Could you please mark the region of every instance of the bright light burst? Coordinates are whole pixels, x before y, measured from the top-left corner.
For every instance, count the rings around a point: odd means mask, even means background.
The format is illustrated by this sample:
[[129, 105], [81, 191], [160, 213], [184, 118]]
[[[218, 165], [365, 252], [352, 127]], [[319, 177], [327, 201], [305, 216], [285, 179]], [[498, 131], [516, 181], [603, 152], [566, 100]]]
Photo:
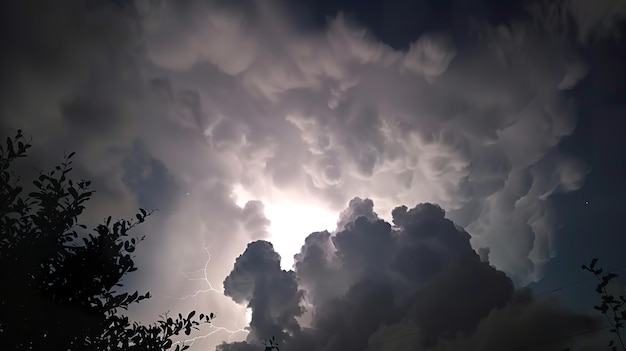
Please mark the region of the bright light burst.
[[281, 255], [281, 267], [287, 270], [292, 268], [294, 261], [293, 256], [300, 251], [305, 239], [310, 233], [325, 230], [332, 231], [336, 229], [338, 214], [333, 212], [311, 199], [307, 199], [297, 194], [275, 193], [270, 197], [256, 198], [240, 186], [234, 188], [233, 195], [238, 206], [243, 208], [248, 201], [259, 200], [264, 204], [265, 215], [271, 223], [268, 229], [274, 249]]

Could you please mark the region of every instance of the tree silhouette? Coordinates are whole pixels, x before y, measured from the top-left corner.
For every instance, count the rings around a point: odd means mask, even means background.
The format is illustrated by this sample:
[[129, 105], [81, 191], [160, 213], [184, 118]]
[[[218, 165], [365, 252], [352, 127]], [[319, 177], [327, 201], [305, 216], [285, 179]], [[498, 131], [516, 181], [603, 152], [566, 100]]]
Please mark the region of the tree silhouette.
[[[599, 283], [596, 288], [596, 292], [598, 293], [601, 299], [601, 304], [592, 307], [604, 315], [610, 325], [610, 332], [616, 335], [621, 350], [626, 351], [626, 347], [621, 336], [621, 331], [624, 327], [624, 322], [626, 319], [626, 299], [623, 295], [618, 297], [613, 296], [607, 292], [607, 287], [610, 281], [618, 276], [614, 273], [604, 273], [603, 268], [596, 268], [598, 258], [593, 258], [589, 265], [582, 265], [581, 269], [591, 272], [595, 276]], [[609, 346], [614, 351], [618, 350], [614, 340], [610, 340]]]
[[[25, 157], [31, 145], [25, 141], [20, 130], [17, 135], [6, 140], [6, 145], [0, 145], [0, 344], [3, 350], [13, 349], [26, 350], [166, 350], [174, 345], [172, 338], [184, 332], [187, 336], [201, 324], [210, 323], [214, 317], [213, 313], [196, 315], [195, 310], [185, 316], [179, 314], [175, 319], [163, 314], [159, 320], [147, 326], [134, 322], [120, 312], [132, 304], [151, 297], [149, 293], [115, 291], [123, 286], [121, 280], [127, 274], [136, 270], [132, 255], [142, 238], [136, 238], [129, 232], [151, 214], [141, 209], [132, 220], [112, 220], [111, 216], [91, 231], [77, 221], [93, 192], [88, 181], [75, 181], [69, 178], [73, 153], [66, 156], [64, 161], [51, 172], [39, 174], [33, 182], [34, 190], [25, 196], [18, 177], [11, 169], [17, 159]], [[177, 342], [175, 350], [180, 351], [189, 347]]]
[[269, 339], [265, 339], [263, 344], [264, 344], [265, 349], [263, 350], [268, 351], [280, 351], [279, 345], [278, 344], [275, 339], [275, 337], [273, 337]]

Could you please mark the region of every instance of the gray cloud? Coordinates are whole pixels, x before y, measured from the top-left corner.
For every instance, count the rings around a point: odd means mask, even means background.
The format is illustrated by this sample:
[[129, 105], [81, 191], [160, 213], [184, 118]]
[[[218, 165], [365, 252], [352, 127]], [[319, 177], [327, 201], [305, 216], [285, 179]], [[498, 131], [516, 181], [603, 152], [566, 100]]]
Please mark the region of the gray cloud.
[[299, 288], [293, 271], [282, 271], [280, 265], [280, 257], [274, 250], [272, 244], [266, 241], [257, 241], [250, 243], [242, 255], [236, 259], [233, 270], [224, 281], [224, 295], [231, 297], [236, 303], [245, 303], [253, 310], [250, 325], [251, 332], [247, 338], [254, 340], [271, 334], [280, 343], [284, 343], [289, 336], [299, 332], [300, 327], [295, 318], [302, 314], [300, 303], [302, 292]]
[[[372, 210], [372, 200], [355, 198], [343, 213], [344, 228], [335, 233], [319, 232], [310, 234], [296, 259], [295, 270], [285, 271], [280, 269], [280, 257], [266, 241], [253, 242], [235, 262], [233, 270], [224, 283], [227, 295], [253, 309], [251, 331], [246, 342], [220, 345], [219, 350], [247, 350], [261, 340], [275, 334], [284, 349], [311, 350], [337, 350], [356, 349], [369, 344], [372, 350], [391, 350], [401, 347], [422, 350], [479, 349], [500, 349], [549, 341], [554, 337], [598, 327], [599, 321], [590, 317], [573, 313], [552, 302], [534, 300], [526, 290], [516, 291], [512, 282], [505, 274], [482, 260], [471, 247], [469, 234], [445, 217], [445, 212], [438, 206], [426, 203], [409, 209], [403, 205], [393, 210], [393, 225], [379, 218]], [[414, 337], [387, 345], [385, 340], [413, 331]], [[573, 346], [593, 345], [594, 338], [576, 342]], [[303, 318], [295, 319], [303, 313]]]
[[412, 348], [416, 350], [432, 351], [455, 350], [494, 350], [507, 349], [556, 350], [568, 348], [572, 350], [589, 351], [597, 349], [599, 345], [607, 342], [599, 335], [591, 333], [574, 338], [570, 338], [574, 331], [582, 332], [596, 329], [600, 325], [598, 320], [585, 316], [573, 315], [566, 309], [561, 306], [557, 300], [548, 301], [520, 302], [513, 302], [503, 308], [493, 310], [477, 325], [472, 333], [462, 334], [453, 338], [441, 338], [435, 346], [421, 346], [424, 342], [424, 335], [416, 324], [412, 322], [403, 322], [381, 328], [370, 339], [371, 344], [396, 337], [396, 339], [389, 342], [381, 343], [368, 347], [374, 351], [382, 351], [395, 350], [399, 348]]
[[124, 163], [125, 169], [122, 180], [129, 190], [135, 194], [137, 204], [141, 207], [150, 210], [154, 209], [165, 210], [169, 210], [180, 191], [174, 177], [164, 164], [147, 153], [144, 146], [140, 143], [136, 142], [131, 153]]
[[561, 0], [559, 1], [539, 1], [533, 4], [531, 8], [536, 17], [553, 32], [563, 34], [564, 31], [571, 35], [575, 35], [580, 42], [584, 44], [600, 41], [606, 39], [620, 39], [621, 34], [619, 28], [626, 18], [626, 4], [618, 0], [603, 0], [590, 3], [583, 0]]
[[263, 203], [259, 201], [251, 201], [246, 204], [242, 210], [243, 227], [246, 231], [250, 233], [253, 239], [261, 239], [269, 236], [266, 230], [269, 226], [270, 222], [265, 216]]

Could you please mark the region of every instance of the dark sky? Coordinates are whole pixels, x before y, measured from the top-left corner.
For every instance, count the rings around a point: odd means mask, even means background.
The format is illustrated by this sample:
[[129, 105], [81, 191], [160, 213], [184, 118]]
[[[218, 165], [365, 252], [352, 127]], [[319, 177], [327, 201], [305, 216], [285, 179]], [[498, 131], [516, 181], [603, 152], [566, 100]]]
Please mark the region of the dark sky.
[[[558, 256], [548, 264], [546, 275], [542, 281], [536, 285], [536, 289], [542, 291], [585, 277], [576, 268], [578, 263], [586, 263], [593, 257], [600, 258], [605, 268], [622, 267], [618, 273], [624, 274], [625, 261], [623, 252], [626, 238], [621, 223], [624, 210], [622, 204], [622, 200], [626, 194], [626, 160], [622, 154], [626, 144], [622, 134], [626, 127], [626, 84], [626, 71], [620, 63], [626, 59], [626, 49], [622, 42], [609, 42], [600, 44], [586, 50], [584, 54], [591, 67], [590, 74], [573, 93], [578, 103], [579, 120], [574, 134], [565, 139], [560, 147], [564, 150], [576, 154], [590, 164], [592, 170], [581, 189], [575, 192], [554, 197], [554, 204], [561, 226], [558, 235], [560, 247]], [[584, 287], [573, 287], [563, 293], [565, 298], [589, 296], [589, 283]]]
[[[217, 312], [217, 322], [194, 342], [192, 350], [215, 349], [237, 351], [258, 349], [257, 340], [275, 335], [288, 350], [355, 350], [369, 344], [369, 350], [501, 350], [553, 339], [602, 324], [590, 310], [596, 299], [588, 273], [578, 268], [595, 256], [606, 269], [625, 267], [622, 200], [626, 198], [626, 137], [626, 51], [625, 0], [498, 1], [494, 0], [455, 0], [373, 1], [365, 0], [126, 2], [72, 0], [54, 5], [32, 0], [1, 5], [0, 127], [4, 136], [13, 127], [33, 136], [34, 149], [19, 171], [53, 166], [67, 150], [77, 150], [76, 177], [92, 179], [98, 193], [84, 220], [94, 224], [106, 214], [123, 217], [139, 206], [160, 209], [143, 230], [152, 234], [136, 257], [142, 272], [129, 279], [128, 284], [152, 291], [155, 297], [130, 313], [135, 319], [152, 319], [165, 310], [196, 308]], [[588, 335], [573, 342], [566, 338], [543, 349], [570, 346], [577, 350], [596, 350], [598, 338]], [[610, 291], [626, 293], [625, 280], [619, 278]], [[554, 293], [533, 298], [526, 289], [539, 293], [566, 287]], [[413, 336], [386, 342], [408, 332]]]

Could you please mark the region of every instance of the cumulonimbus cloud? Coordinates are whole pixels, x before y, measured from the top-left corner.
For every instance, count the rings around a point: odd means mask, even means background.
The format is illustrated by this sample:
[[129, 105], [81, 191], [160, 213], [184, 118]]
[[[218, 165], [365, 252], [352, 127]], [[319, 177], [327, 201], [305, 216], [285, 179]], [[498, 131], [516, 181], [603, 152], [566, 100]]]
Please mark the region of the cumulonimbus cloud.
[[[478, 26], [462, 48], [456, 47], [452, 36], [444, 33], [425, 33], [405, 51], [395, 49], [377, 40], [371, 33], [341, 14], [319, 33], [297, 34], [285, 21], [271, 22], [267, 11], [247, 9], [243, 11], [198, 4], [190, 7], [168, 3], [158, 24], [147, 34], [147, 54], [158, 67], [185, 71], [166, 74], [178, 84], [197, 91], [203, 108], [198, 124], [211, 144], [223, 154], [235, 155], [240, 171], [232, 180], [263, 200], [268, 187], [279, 188], [299, 198], [312, 197], [337, 211], [355, 194], [376, 200], [381, 213], [387, 213], [398, 203], [435, 202], [450, 212], [450, 216], [471, 232], [474, 247], [489, 247], [491, 262], [523, 284], [541, 278], [541, 267], [556, 254], [549, 196], [554, 192], [579, 189], [588, 170], [584, 164], [556, 150], [560, 141], [575, 130], [575, 104], [565, 93], [584, 76], [584, 63], [576, 54], [574, 44], [545, 26], [522, 21], [496, 27]], [[213, 70], [214, 83], [193, 78], [190, 74]], [[219, 61], [220, 49], [230, 53], [237, 70]], [[225, 91], [230, 95], [216, 100], [216, 83]], [[223, 45], [216, 38], [227, 38], [242, 45]]]
[[[624, 12], [617, 7], [606, 17], [601, 10], [613, 5], [607, 0], [588, 18], [582, 1], [560, 1], [583, 29], [574, 40], [561, 26], [551, 26], [545, 5], [532, 12], [529, 20], [494, 26], [480, 24], [461, 37], [443, 32], [423, 34], [404, 50], [391, 48], [346, 15], [333, 16], [323, 29], [297, 30], [283, 12], [275, 11], [276, 1], [246, 6], [233, 2], [135, 2], [119, 8], [112, 2], [93, 2], [90, 7], [77, 0], [60, 4], [2, 3], [2, 12], [13, 14], [0, 28], [14, 38], [4, 46], [0, 78], [0, 125], [33, 135], [34, 149], [26, 170], [49, 167], [67, 151], [77, 151], [74, 167], [78, 177], [92, 179], [97, 192], [87, 222], [101, 221], [102, 213], [125, 217], [138, 206], [162, 209], [145, 231], [154, 233], [146, 244], [146, 255], [138, 254], [143, 273], [140, 278], [159, 300], [148, 307], [147, 316], [162, 313], [165, 302], [194, 308], [217, 309], [220, 316], [238, 313], [242, 310], [227, 301], [219, 284], [229, 273], [233, 262], [251, 240], [270, 239], [268, 219], [259, 201], [240, 208], [231, 194], [238, 185], [263, 202], [276, 190], [289, 195], [292, 202], [312, 201], [340, 214], [354, 196], [372, 199], [382, 217], [377, 220], [366, 201], [358, 212], [384, 228], [392, 222], [391, 212], [398, 204], [437, 203], [456, 223], [472, 234], [470, 241], [486, 260], [522, 284], [541, 278], [541, 267], [556, 254], [550, 194], [580, 188], [588, 169], [579, 160], [558, 150], [558, 144], [575, 129], [575, 103], [566, 93], [586, 75], [585, 63], [576, 53], [576, 46], [612, 32]], [[342, 262], [332, 259], [331, 233], [320, 232], [305, 242], [310, 249], [299, 254], [322, 261], [329, 275]], [[325, 301], [351, 288], [339, 283], [309, 293], [311, 301]], [[313, 280], [323, 268], [307, 269], [299, 258], [298, 274]], [[335, 273], [348, 284], [346, 273]], [[351, 222], [340, 220], [341, 231]], [[406, 271], [397, 275], [426, 274]], [[357, 258], [346, 252], [345, 260]], [[423, 257], [433, 256], [424, 248]]]
[[[224, 282], [225, 294], [237, 302], [246, 304], [254, 312], [247, 341], [221, 344], [218, 349], [224, 351], [251, 350], [258, 341], [273, 335], [282, 348], [302, 350], [348, 350], [366, 348], [376, 350], [393, 350], [399, 347], [420, 350], [438, 350], [461, 349], [466, 350], [521, 348], [556, 339], [551, 348], [571, 346], [571, 342], [562, 340], [564, 336], [596, 327], [599, 321], [570, 312], [551, 301], [535, 301], [525, 290], [517, 291], [512, 282], [505, 274], [482, 260], [470, 245], [470, 235], [447, 218], [440, 207], [425, 202], [410, 209], [402, 205], [392, 211], [393, 224], [380, 219], [372, 209], [372, 200], [355, 198], [341, 216], [342, 228], [335, 233], [323, 232], [311, 233], [296, 258], [295, 270], [281, 270], [279, 256], [268, 241], [253, 241], [235, 262], [233, 269]], [[588, 338], [576, 343], [582, 345], [592, 340]]]

